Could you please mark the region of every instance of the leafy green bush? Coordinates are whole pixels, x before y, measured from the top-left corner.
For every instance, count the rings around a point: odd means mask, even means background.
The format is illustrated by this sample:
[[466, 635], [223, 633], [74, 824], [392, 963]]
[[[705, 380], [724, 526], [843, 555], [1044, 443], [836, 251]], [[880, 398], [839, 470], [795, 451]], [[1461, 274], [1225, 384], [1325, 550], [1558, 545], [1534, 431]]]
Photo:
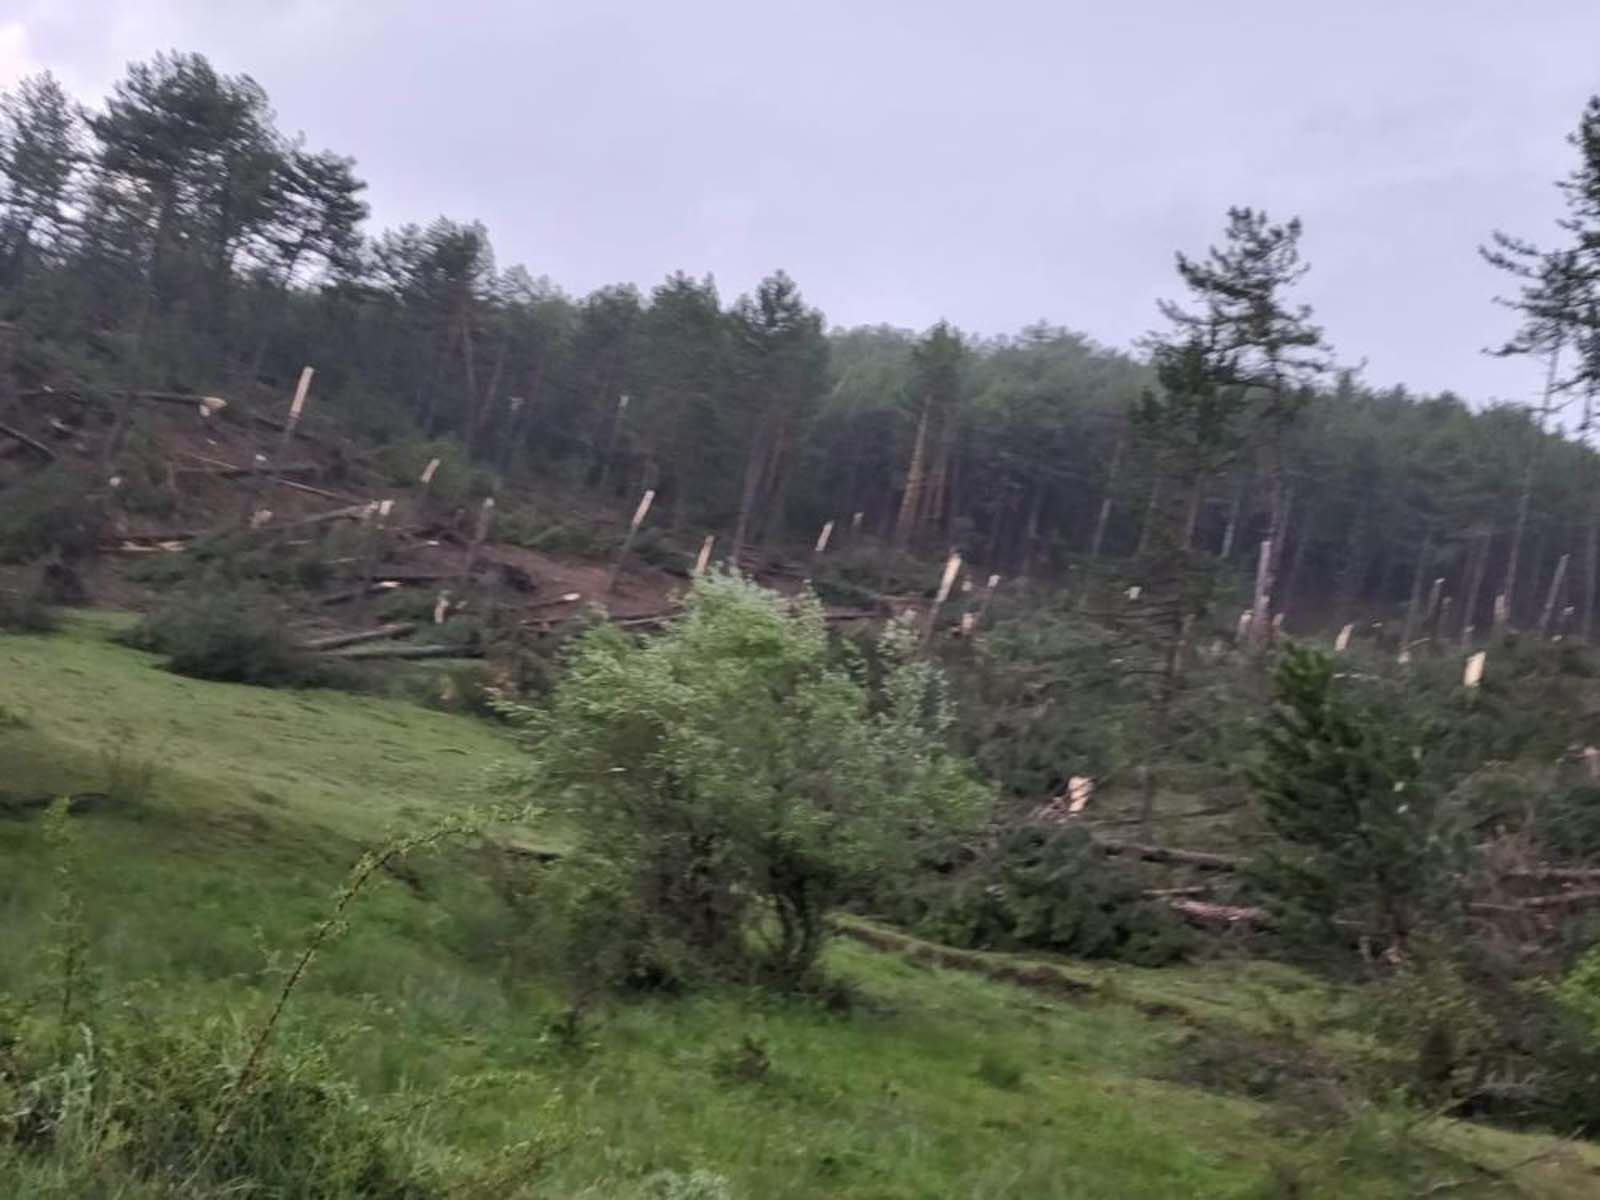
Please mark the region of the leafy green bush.
[[90, 481], [82, 474], [58, 463], [33, 473], [0, 491], [0, 562], [29, 562], [53, 553], [69, 559], [91, 556], [95, 551], [104, 522], [101, 507], [88, 499]]
[[1123, 866], [1109, 862], [1083, 829], [1029, 825], [1006, 830], [975, 864], [916, 888], [901, 912], [925, 937], [973, 949], [1042, 950], [1089, 958], [1112, 958], [1144, 965], [1162, 965], [1181, 957], [1191, 940], [1164, 907], [1144, 899], [1137, 878]]
[[578, 852], [564, 864], [582, 959], [603, 965], [610, 982], [683, 983], [700, 975], [738, 973], [757, 965], [785, 987], [805, 982], [823, 945], [828, 913], [869, 878], [914, 870], [923, 846], [971, 824], [983, 805], [983, 792], [942, 740], [950, 719], [937, 670], [916, 655], [914, 631], [891, 625], [881, 649], [888, 670], [875, 693], [859, 671], [835, 662], [819, 604], [809, 598], [791, 602], [733, 575], [716, 574], [696, 581], [685, 614], [661, 635], [643, 644], [604, 626], [579, 639], [568, 672], [545, 708], [510, 710], [526, 727], [532, 795], [567, 817], [577, 832]]
[[121, 638], [127, 645], [166, 656], [169, 670], [196, 678], [274, 687], [352, 686], [355, 674], [346, 666], [298, 649], [285, 632], [281, 616], [260, 594], [244, 589], [200, 587], [175, 593]]

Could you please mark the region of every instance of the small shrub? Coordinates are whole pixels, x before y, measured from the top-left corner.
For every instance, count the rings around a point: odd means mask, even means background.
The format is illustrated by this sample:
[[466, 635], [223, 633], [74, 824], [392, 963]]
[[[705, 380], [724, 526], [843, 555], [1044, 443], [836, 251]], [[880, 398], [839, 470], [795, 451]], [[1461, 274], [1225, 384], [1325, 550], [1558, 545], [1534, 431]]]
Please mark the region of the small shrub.
[[631, 549], [632, 556], [638, 561], [663, 570], [683, 575], [692, 558], [682, 548], [672, 543], [660, 529], [643, 529], [635, 540]]
[[153, 573], [144, 580], [158, 585], [183, 579], [222, 581], [229, 586], [262, 585], [286, 589], [319, 590], [335, 578], [337, 561], [365, 557], [373, 554], [373, 530], [348, 526], [326, 528], [303, 544], [288, 546], [270, 526], [262, 530], [229, 530], [199, 539], [183, 554], [163, 557], [146, 570]]
[[1182, 957], [1192, 939], [1164, 907], [1143, 898], [1137, 877], [1123, 865], [1110, 863], [1082, 829], [1027, 825], [1004, 831], [993, 847], [973, 864], [920, 885], [901, 901], [901, 916], [927, 937], [964, 948], [1044, 950], [1087, 958], [1110, 958], [1148, 966], [1164, 965]]
[[716, 1065], [718, 1073], [728, 1079], [744, 1082], [759, 1082], [767, 1078], [772, 1068], [770, 1053], [765, 1041], [746, 1034], [737, 1045], [719, 1056]]
[[1003, 1090], [1014, 1091], [1021, 1087], [1025, 1076], [1025, 1067], [1014, 1059], [997, 1051], [987, 1051], [981, 1057], [975, 1073], [979, 1079], [993, 1087]]
[[1539, 833], [1549, 848], [1557, 853], [1583, 859], [1591, 858], [1600, 853], [1600, 785], [1584, 782], [1561, 790], [1544, 805], [1540, 816]]
[[465, 663], [446, 666], [422, 666], [406, 675], [402, 690], [407, 698], [440, 711], [465, 714], [498, 721], [503, 719], [501, 707], [503, 700], [501, 679], [493, 669], [481, 663]]
[[407, 439], [384, 447], [377, 454], [377, 464], [392, 487], [411, 487], [417, 485], [421, 474], [431, 460], [438, 457], [440, 464], [429, 486], [428, 494], [435, 503], [448, 507], [494, 494], [497, 482], [492, 474], [472, 466], [459, 442], [448, 438], [429, 439]]
[[36, 472], [0, 491], [0, 562], [29, 562], [53, 553], [69, 559], [92, 556], [96, 548], [104, 521], [101, 507], [89, 499], [90, 483], [82, 474], [58, 464]]
[[160, 765], [156, 755], [141, 748], [136, 744], [130, 731], [124, 728], [113, 731], [112, 739], [99, 750], [102, 786], [108, 801], [113, 807], [132, 808], [140, 806], [150, 799], [160, 772]]
[[603, 558], [614, 554], [620, 542], [621, 531], [607, 529], [583, 522], [553, 525], [531, 535], [524, 544], [528, 548], [550, 554], [592, 558]]
[[81, 573], [74, 565], [58, 558], [47, 562], [41, 567], [36, 591], [39, 598], [47, 604], [59, 606], [80, 606], [88, 603], [89, 593]]
[[194, 678], [276, 687], [353, 686], [353, 675], [344, 664], [330, 662], [297, 648], [283, 629], [282, 618], [259, 594], [243, 590], [191, 590], [175, 594], [121, 638], [135, 648], [166, 655], [168, 670]]
[[125, 574], [129, 580], [159, 589], [171, 588], [189, 578], [196, 560], [182, 553], [163, 553], [143, 556], [129, 566]]
[[52, 632], [59, 626], [55, 611], [46, 603], [37, 590], [21, 591], [0, 588], [0, 633], [30, 633], [35, 634]]

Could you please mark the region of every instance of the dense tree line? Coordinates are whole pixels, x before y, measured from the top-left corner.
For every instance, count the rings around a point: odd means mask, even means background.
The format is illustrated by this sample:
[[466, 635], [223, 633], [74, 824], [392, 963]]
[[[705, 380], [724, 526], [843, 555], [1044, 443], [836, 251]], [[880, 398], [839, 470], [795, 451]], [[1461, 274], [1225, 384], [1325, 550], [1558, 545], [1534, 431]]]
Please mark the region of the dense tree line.
[[1264, 540], [1271, 607], [1302, 624], [1409, 610], [1444, 635], [1489, 623], [1502, 593], [1515, 622], [1542, 620], [1559, 560], [1572, 556], [1551, 620], [1592, 628], [1600, 465], [1558, 412], [1600, 380], [1600, 101], [1584, 114], [1559, 251], [1500, 234], [1487, 254], [1517, 276], [1520, 328], [1505, 349], [1542, 358], [1550, 380], [1543, 406], [1471, 408], [1459, 397], [1372, 388], [1336, 365], [1308, 311], [1297, 302], [1299, 225], [1235, 209], [1215, 250], [1176, 264], [1189, 298], [1163, 306], [1169, 328], [1132, 354], [1044, 323], [1005, 337], [971, 337], [942, 323], [921, 334], [884, 326], [833, 331], [781, 270], [730, 302], [710, 279], [677, 272], [647, 292], [625, 283], [576, 298], [519, 265], [500, 266], [481, 223], [444, 219], [372, 233], [354, 160], [281, 133], [264, 91], [248, 77], [221, 75], [200, 55], [171, 54], [133, 65], [98, 107], [81, 108], [48, 74], [23, 81], [0, 107], [0, 316], [14, 323], [18, 377], [36, 385], [184, 389], [266, 398], [283, 394], [303, 363], [317, 365], [318, 411], [367, 438], [456, 437], [470, 456], [508, 476], [542, 473], [619, 498], [656, 487], [667, 522], [686, 531], [721, 530], [739, 551], [806, 539], [828, 518], [911, 551], [961, 547], [970, 559], [1005, 573], [1137, 573], [1162, 544], [1255, 575]]

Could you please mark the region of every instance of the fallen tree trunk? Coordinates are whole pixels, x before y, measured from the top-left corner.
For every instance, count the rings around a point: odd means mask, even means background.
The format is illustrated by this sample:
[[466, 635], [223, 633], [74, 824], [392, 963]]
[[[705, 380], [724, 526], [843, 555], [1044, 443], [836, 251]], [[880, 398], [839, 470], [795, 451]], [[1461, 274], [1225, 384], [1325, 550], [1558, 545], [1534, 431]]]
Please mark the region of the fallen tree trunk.
[[303, 643], [302, 649], [314, 651], [327, 651], [349, 646], [404, 637], [415, 631], [416, 625], [410, 622], [399, 622], [364, 631], [331, 635], [313, 639]]
[[1522, 880], [1544, 883], [1579, 883], [1600, 884], [1600, 869], [1585, 868], [1535, 867], [1533, 868], [1514, 868], [1500, 873], [1499, 878], [1511, 880]]
[[301, 518], [275, 526], [279, 531], [318, 525], [339, 520], [365, 520], [375, 512], [374, 503], [362, 502]]
[[[209, 465], [176, 468], [178, 474], [230, 479], [249, 476], [257, 473], [257, 468], [236, 465], [199, 459]], [[288, 464], [270, 469], [279, 475], [310, 477], [315, 478], [321, 473], [322, 469], [318, 464]]]
[[1245, 864], [1243, 859], [1212, 853], [1171, 848], [1099, 837], [1094, 837], [1093, 842], [1108, 854], [1134, 857], [1145, 861], [1193, 866], [1197, 869], [1230, 872], [1239, 870]]
[[54, 461], [57, 456], [51, 448], [19, 430], [4, 424], [0, 424], [0, 434], [10, 438], [48, 461]]
[[410, 660], [453, 658], [483, 658], [483, 651], [469, 647], [430, 645], [412, 645], [408, 646], [370, 646], [344, 651], [330, 652], [327, 657], [343, 659], [347, 661]]
[[896, 954], [914, 964], [969, 972], [997, 981], [1064, 996], [1081, 996], [1096, 993], [1098, 984], [1074, 976], [1052, 964], [1024, 960], [983, 952], [961, 950], [915, 938], [854, 920], [835, 918], [832, 923], [833, 931], [878, 951]]
[[[207, 401], [221, 401], [220, 407], [214, 410], [278, 432], [284, 432], [288, 427], [288, 423], [250, 410], [219, 398], [197, 394], [146, 390], [119, 392], [118, 398], [144, 403], [157, 403], [198, 409]], [[112, 407], [112, 398], [88, 392], [79, 387], [58, 389], [42, 388], [18, 393], [19, 398], [55, 398], [85, 404], [100, 402]], [[293, 428], [293, 436], [313, 444], [328, 445], [326, 440], [306, 431], [300, 422]]]
[[1191, 923], [1207, 928], [1244, 926], [1253, 928], [1270, 926], [1270, 918], [1266, 910], [1258, 907], [1224, 905], [1191, 899], [1175, 898], [1168, 901], [1169, 908]]
[[318, 600], [319, 605], [331, 606], [356, 600], [368, 595], [377, 594], [393, 590], [404, 585], [404, 581], [390, 579], [331, 594]]
[[1586, 889], [1547, 895], [1530, 897], [1506, 903], [1475, 902], [1468, 905], [1468, 911], [1474, 915], [1483, 916], [1493, 916], [1600, 907], [1600, 889]]

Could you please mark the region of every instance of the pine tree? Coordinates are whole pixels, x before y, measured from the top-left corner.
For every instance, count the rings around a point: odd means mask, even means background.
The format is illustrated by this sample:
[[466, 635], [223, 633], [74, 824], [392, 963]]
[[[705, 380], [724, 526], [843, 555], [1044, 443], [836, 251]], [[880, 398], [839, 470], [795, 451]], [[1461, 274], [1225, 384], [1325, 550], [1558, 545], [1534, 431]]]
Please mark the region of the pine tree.
[[0, 97], [0, 266], [0, 287], [17, 284], [27, 272], [30, 261], [50, 247], [60, 247], [67, 233], [67, 208], [73, 176], [81, 161], [80, 124], [73, 106], [54, 76], [46, 73], [23, 79], [14, 92]]
[[1403, 952], [1407, 939], [1446, 901], [1453, 872], [1448, 861], [1451, 840], [1442, 834], [1437, 801], [1425, 778], [1418, 734], [1407, 728], [1395, 705], [1364, 704], [1350, 695], [1349, 684], [1336, 679], [1332, 659], [1314, 649], [1288, 645], [1274, 670], [1275, 706], [1261, 734], [1263, 756], [1250, 775], [1267, 824], [1279, 843], [1261, 859], [1260, 875], [1284, 932], [1327, 942], [1348, 942], [1347, 927], [1364, 932], [1385, 948]]
[[758, 529], [772, 534], [780, 523], [791, 458], [802, 424], [826, 388], [827, 348], [821, 314], [806, 305], [794, 281], [780, 270], [761, 281], [754, 295], [741, 297], [731, 312], [734, 382], [746, 432], [745, 461], [731, 555], [736, 563]]
[[1265, 212], [1245, 207], [1230, 208], [1222, 247], [1212, 247], [1203, 259], [1177, 254], [1177, 271], [1200, 308], [1193, 312], [1174, 302], [1162, 301], [1161, 310], [1177, 328], [1191, 331], [1232, 361], [1235, 378], [1255, 397], [1257, 436], [1269, 490], [1266, 570], [1257, 591], [1251, 636], [1263, 645], [1270, 626], [1270, 609], [1287, 529], [1288, 504], [1285, 458], [1285, 438], [1307, 395], [1303, 385], [1321, 377], [1332, 367], [1321, 328], [1312, 323], [1310, 306], [1292, 302], [1287, 293], [1302, 280], [1309, 268], [1298, 251], [1303, 226], [1297, 218], [1275, 225]]
[[[1154, 649], [1158, 663], [1149, 724], [1151, 759], [1168, 752], [1174, 733], [1171, 719], [1183, 682], [1183, 666], [1192, 629], [1211, 609], [1217, 587], [1217, 561], [1194, 550], [1194, 535], [1201, 501], [1207, 486], [1234, 463], [1244, 439], [1241, 420], [1249, 400], [1235, 376], [1235, 356], [1219, 350], [1204, 335], [1179, 325], [1179, 340], [1152, 339], [1149, 343], [1159, 388], [1146, 390], [1132, 416], [1135, 436], [1151, 455], [1157, 479], [1164, 485], [1152, 495], [1138, 567], [1139, 597], [1116, 620], [1121, 630]], [[1158, 780], [1149, 761], [1142, 768], [1141, 837], [1151, 837]]]

